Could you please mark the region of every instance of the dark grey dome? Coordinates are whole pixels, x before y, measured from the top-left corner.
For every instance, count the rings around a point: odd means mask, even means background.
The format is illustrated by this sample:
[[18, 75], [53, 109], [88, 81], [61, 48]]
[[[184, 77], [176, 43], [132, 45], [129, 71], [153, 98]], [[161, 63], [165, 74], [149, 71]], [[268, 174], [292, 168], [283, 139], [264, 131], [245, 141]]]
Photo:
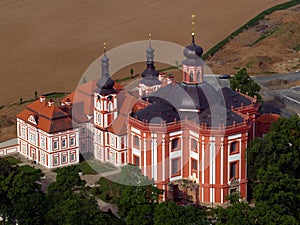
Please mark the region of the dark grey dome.
[[194, 40], [194, 36], [192, 36], [192, 43], [188, 46], [186, 46], [183, 52], [183, 53], [186, 58], [182, 63], [182, 64], [190, 66], [199, 66], [204, 64], [202, 59], [201, 58], [203, 51], [202, 47], [196, 45]]
[[153, 64], [147, 64], [147, 68], [142, 72], [142, 76], [143, 78], [150, 77], [158, 77], [159, 75], [159, 73], [155, 68]]

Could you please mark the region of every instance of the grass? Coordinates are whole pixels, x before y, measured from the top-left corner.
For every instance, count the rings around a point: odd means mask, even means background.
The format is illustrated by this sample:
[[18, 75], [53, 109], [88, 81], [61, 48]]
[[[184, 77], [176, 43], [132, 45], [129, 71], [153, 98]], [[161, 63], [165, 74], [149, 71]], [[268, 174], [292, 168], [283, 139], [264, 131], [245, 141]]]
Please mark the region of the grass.
[[102, 163], [97, 161], [93, 159], [89, 159], [81, 162], [78, 166], [78, 167], [83, 173], [84, 174], [96, 174], [103, 173], [115, 170], [116, 169], [114, 166], [107, 164]]
[[21, 163], [21, 161], [16, 158], [12, 156], [7, 157], [5, 158], [9, 163], [11, 165], [15, 165], [19, 163]]
[[44, 97], [45, 95], [48, 99], [53, 98], [53, 99], [56, 98], [60, 98], [65, 96], [70, 93], [58, 92], [54, 92], [52, 93], [44, 94]]
[[78, 166], [78, 167], [83, 174], [97, 174], [97, 173], [90, 165], [87, 161], [82, 161]]
[[41, 171], [40, 169], [36, 169], [28, 165], [23, 165], [25, 166], [18, 167], [18, 168], [20, 171], [30, 175], [33, 175], [37, 181], [40, 177], [44, 176], [44, 175]]

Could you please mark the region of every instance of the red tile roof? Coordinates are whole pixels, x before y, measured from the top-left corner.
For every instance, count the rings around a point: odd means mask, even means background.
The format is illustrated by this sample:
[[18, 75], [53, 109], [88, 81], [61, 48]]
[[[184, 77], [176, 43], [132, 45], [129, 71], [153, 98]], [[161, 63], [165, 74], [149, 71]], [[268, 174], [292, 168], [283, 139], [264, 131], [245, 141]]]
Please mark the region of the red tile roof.
[[[26, 109], [17, 114], [17, 118], [21, 119], [42, 130], [48, 133], [53, 133], [66, 130], [74, 128], [73, 127], [73, 125], [72, 120], [69, 115], [54, 105], [49, 106], [47, 101], [43, 101], [42, 103], [39, 99], [34, 102], [28, 105]], [[28, 121], [29, 115], [33, 115], [36, 121], [36, 124], [32, 123], [33, 122]]]

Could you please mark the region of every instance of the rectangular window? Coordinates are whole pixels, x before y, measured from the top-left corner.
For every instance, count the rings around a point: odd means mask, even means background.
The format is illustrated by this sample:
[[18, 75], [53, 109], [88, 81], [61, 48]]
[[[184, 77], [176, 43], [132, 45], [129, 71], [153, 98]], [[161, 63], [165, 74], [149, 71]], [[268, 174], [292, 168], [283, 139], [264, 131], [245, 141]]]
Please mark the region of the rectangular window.
[[53, 149], [57, 150], [58, 148], [58, 141], [54, 141], [53, 144]]
[[65, 148], [66, 146], [66, 139], [63, 139], [62, 142], [62, 148]]
[[198, 146], [197, 141], [196, 139], [192, 139], [191, 143], [191, 147], [193, 151], [197, 152], [198, 147], [197, 144]]
[[86, 149], [86, 143], [84, 142], [82, 142], [82, 150], [85, 151]]
[[45, 148], [45, 139], [41, 139], [41, 147], [44, 148]]
[[62, 163], [67, 163], [67, 157], [68, 156], [64, 155], [62, 157]]
[[26, 135], [25, 134], [25, 128], [22, 128], [22, 136], [24, 139]]
[[139, 166], [139, 157], [134, 155], [133, 159], [134, 157], [134, 165]]
[[177, 159], [172, 159], [171, 164], [171, 170], [172, 176], [175, 176], [180, 175], [180, 158], [175, 158]]
[[134, 136], [133, 141], [133, 143], [134, 147], [139, 148], [139, 137], [138, 136]]
[[234, 178], [238, 178], [237, 175], [237, 168], [238, 170], [237, 166], [237, 162], [234, 162], [230, 164], [230, 179]]
[[86, 129], [87, 128], [83, 127], [81, 129], [81, 134], [84, 135], [86, 134]]
[[197, 162], [198, 164], [197, 160], [193, 159], [191, 161], [191, 169], [193, 170], [197, 170]]
[[74, 153], [71, 153], [70, 156], [70, 161], [73, 162], [76, 160], [76, 157]]
[[75, 144], [75, 139], [76, 138], [72, 137], [70, 139], [70, 146], [74, 146]]
[[58, 159], [59, 161], [58, 157], [54, 157], [53, 161], [53, 165], [58, 165], [58, 161], [59, 163]]
[[176, 138], [171, 141], [171, 146], [172, 150], [180, 149], [179, 148], [179, 138]]
[[44, 165], [45, 163], [45, 156], [43, 152], [41, 155], [41, 161]]
[[230, 153], [237, 153], [238, 151], [238, 143], [236, 140], [234, 143], [233, 141], [230, 145]]

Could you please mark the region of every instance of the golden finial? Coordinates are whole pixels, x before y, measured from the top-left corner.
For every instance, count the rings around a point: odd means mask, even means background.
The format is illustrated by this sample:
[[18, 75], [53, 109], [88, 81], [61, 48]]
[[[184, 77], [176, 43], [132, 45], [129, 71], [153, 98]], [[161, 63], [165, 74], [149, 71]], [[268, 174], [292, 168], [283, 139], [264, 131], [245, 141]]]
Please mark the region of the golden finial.
[[103, 46], [104, 50], [104, 55], [106, 52], [106, 42], [104, 42], [104, 48]]
[[196, 15], [193, 13], [191, 17], [192, 21], [192, 35], [194, 36], [195, 35], [194, 30], [195, 32], [195, 19]]
[[151, 49], [151, 33], [148, 34], [149, 40], [149, 46]]

